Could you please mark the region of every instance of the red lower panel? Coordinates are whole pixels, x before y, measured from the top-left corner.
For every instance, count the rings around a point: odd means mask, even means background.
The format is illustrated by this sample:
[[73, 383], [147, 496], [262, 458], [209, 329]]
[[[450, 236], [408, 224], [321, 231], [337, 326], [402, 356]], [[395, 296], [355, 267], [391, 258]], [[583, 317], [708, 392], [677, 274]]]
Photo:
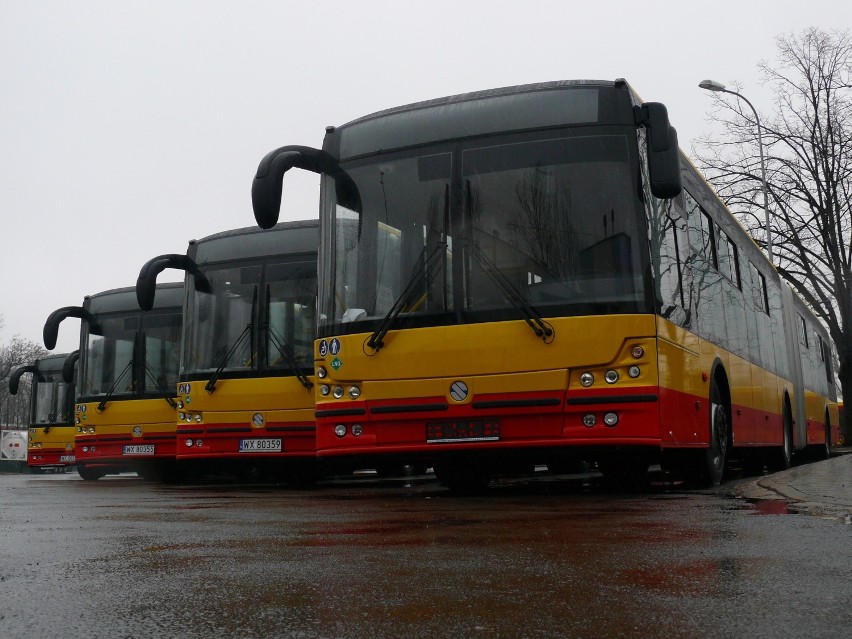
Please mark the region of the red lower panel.
[[[209, 424], [177, 429], [177, 452], [176, 456], [177, 460], [204, 459], [226, 459], [314, 457], [316, 452], [316, 429], [314, 423], [296, 424], [278, 424], [271, 422], [263, 428], [252, 428], [239, 424]], [[240, 448], [243, 441], [256, 446], [247, 445]], [[256, 441], [250, 440], [263, 440], [262, 446]], [[280, 439], [280, 451], [276, 441]]]

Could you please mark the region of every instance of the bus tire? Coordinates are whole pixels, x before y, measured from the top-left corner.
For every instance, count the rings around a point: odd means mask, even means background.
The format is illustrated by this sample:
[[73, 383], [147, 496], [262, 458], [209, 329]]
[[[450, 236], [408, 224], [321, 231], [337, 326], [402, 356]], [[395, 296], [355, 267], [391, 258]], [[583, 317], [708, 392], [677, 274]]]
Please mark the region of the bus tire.
[[810, 456], [812, 460], [819, 461], [829, 459], [831, 452], [831, 426], [829, 417], [826, 413], [824, 431], [825, 439], [823, 443], [809, 447]]
[[491, 474], [485, 466], [469, 459], [438, 462], [434, 463], [434, 471], [438, 481], [452, 492], [460, 494], [475, 494], [480, 493], [486, 489], [491, 479]]
[[769, 470], [776, 471], [785, 470], [790, 468], [792, 464], [792, 416], [789, 402], [785, 399], [782, 414], [783, 442], [782, 446], [769, 448], [768, 464]]
[[709, 398], [710, 402], [709, 447], [701, 452], [692, 477], [688, 478], [699, 487], [711, 487], [720, 485], [724, 477], [727, 461], [730, 437], [730, 420], [728, 415], [729, 411], [715, 377], [711, 383]]
[[95, 468], [90, 468], [84, 465], [78, 465], [77, 470], [79, 475], [83, 480], [90, 481], [95, 481], [99, 479], [104, 476], [105, 472], [99, 469]]

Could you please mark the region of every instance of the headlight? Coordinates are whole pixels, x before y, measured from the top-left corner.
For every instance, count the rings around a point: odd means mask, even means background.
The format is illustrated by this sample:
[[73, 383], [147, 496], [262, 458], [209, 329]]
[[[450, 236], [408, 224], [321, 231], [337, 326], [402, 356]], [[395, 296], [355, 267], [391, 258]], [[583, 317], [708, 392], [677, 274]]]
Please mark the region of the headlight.
[[609, 384], [613, 384], [617, 382], [619, 378], [619, 373], [615, 370], [611, 369], [605, 372], [605, 381]]
[[640, 374], [640, 370], [639, 366], [633, 365], [628, 368], [628, 376], [632, 378], [637, 378]]
[[586, 372], [580, 375], [580, 382], [582, 386], [586, 387], [590, 387], [594, 382], [594, 377], [592, 373]]
[[327, 376], [327, 372], [325, 368], [321, 366], [316, 368], [316, 376], [321, 379], [325, 379]]
[[344, 391], [342, 387], [340, 386], [335, 386], [332, 393], [333, 393], [334, 398], [339, 399], [343, 397]]
[[348, 394], [351, 399], [354, 400], [358, 399], [361, 393], [360, 389], [356, 386], [351, 386], [348, 390]]

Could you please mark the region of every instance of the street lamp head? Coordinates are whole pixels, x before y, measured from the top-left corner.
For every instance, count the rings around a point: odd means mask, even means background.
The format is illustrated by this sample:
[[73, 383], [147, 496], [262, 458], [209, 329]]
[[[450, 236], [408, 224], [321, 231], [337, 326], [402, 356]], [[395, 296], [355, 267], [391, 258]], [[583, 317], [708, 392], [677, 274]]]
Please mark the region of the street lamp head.
[[707, 79], [700, 82], [699, 87], [706, 90], [717, 92], [725, 91], [725, 85], [719, 83], [712, 80]]

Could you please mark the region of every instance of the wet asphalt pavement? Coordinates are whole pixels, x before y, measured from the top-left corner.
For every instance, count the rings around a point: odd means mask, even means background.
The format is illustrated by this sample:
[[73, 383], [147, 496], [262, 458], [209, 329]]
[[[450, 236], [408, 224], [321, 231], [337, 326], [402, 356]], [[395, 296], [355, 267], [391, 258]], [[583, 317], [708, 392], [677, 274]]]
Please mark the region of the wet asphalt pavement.
[[0, 637], [26, 637], [305, 637], [674, 637], [848, 637], [852, 621], [852, 527], [838, 517], [790, 514], [786, 500], [736, 497], [745, 479], [712, 491], [694, 491], [658, 484], [642, 495], [612, 492], [589, 477], [544, 477], [500, 484], [478, 497], [454, 497], [429, 477], [387, 480], [370, 477], [329, 482], [308, 491], [273, 486], [209, 484], [176, 487], [145, 483], [131, 474], [87, 483], [71, 475], [0, 475]]

